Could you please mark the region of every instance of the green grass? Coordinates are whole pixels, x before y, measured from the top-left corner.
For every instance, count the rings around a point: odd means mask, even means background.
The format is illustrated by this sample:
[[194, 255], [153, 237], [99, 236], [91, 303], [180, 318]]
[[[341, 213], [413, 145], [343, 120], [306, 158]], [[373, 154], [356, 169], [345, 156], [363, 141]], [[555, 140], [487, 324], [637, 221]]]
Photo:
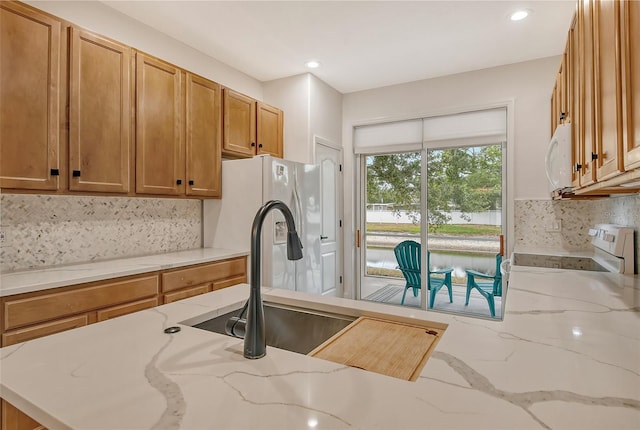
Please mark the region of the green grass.
[[[501, 234], [501, 229], [499, 226], [467, 224], [462, 225], [450, 224], [439, 226], [434, 234], [468, 236], [497, 236]], [[420, 225], [393, 223], [367, 223], [367, 232], [390, 232], [401, 233], [420, 234]]]

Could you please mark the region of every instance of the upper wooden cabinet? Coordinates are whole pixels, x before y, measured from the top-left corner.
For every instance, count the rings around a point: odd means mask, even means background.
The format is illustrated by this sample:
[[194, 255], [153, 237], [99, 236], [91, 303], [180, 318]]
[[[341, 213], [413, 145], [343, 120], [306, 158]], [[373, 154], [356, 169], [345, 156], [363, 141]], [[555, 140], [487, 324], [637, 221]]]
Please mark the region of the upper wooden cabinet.
[[619, 33], [619, 2], [611, 0], [601, 0], [593, 2], [594, 56], [594, 81], [595, 153], [593, 157], [596, 171], [596, 179], [600, 181], [619, 174], [624, 170], [622, 154], [621, 103], [620, 58]]
[[[625, 193], [639, 191], [640, 161], [640, 55], [631, 42], [640, 39], [640, 2], [624, 0], [578, 0], [577, 11], [569, 31], [566, 49], [560, 70], [567, 75], [565, 91], [567, 113], [566, 118], [572, 125], [572, 152], [574, 172], [572, 182], [575, 194], [607, 195], [620, 192]], [[552, 127], [561, 104], [557, 78], [551, 101]]]
[[89, 32], [28, 5], [11, 1], [0, 1], [0, 188], [17, 192], [23, 190], [75, 194], [161, 195], [178, 197], [221, 198], [221, 154], [233, 157], [248, 157], [265, 153], [279, 157], [283, 155], [283, 112], [229, 89], [222, 90], [219, 84], [105, 37]]
[[640, 1], [622, 0], [619, 7], [620, 11], [621, 68], [622, 104], [622, 134], [624, 167], [628, 170], [640, 167], [640, 51], [637, 44], [640, 39]]
[[581, 24], [579, 27], [581, 43], [581, 51], [579, 56], [581, 75], [581, 84], [579, 96], [580, 102], [580, 122], [581, 126], [578, 131], [578, 142], [581, 146], [582, 159], [578, 163], [580, 167], [580, 186], [586, 186], [592, 184], [595, 180], [595, 172], [593, 160], [596, 155], [594, 139], [595, 135], [594, 100], [594, 59], [593, 55], [594, 49], [593, 24], [593, 2], [589, 0], [580, 0], [578, 8], [578, 18]]
[[224, 125], [222, 154], [231, 157], [251, 157], [255, 155], [268, 154], [281, 158], [283, 157], [283, 111], [226, 88], [223, 91], [223, 117]]
[[221, 197], [221, 144], [222, 136], [221, 85], [187, 72], [186, 77], [186, 173], [187, 181], [186, 194], [196, 196]]
[[269, 154], [276, 157], [283, 158], [283, 112], [279, 109], [261, 102], [257, 102], [257, 154]]
[[48, 15], [18, 3], [2, 1], [0, 7], [0, 187], [35, 190], [57, 190], [61, 187], [60, 175], [65, 173], [65, 164], [61, 163], [60, 112], [61, 95], [64, 89], [61, 85], [61, 68], [64, 64], [63, 50], [61, 42], [61, 22]]
[[131, 154], [131, 110], [132, 102], [131, 79], [132, 71], [131, 48], [90, 33], [71, 27], [70, 32], [70, 56], [69, 157], [69, 190], [125, 193], [130, 190]]
[[136, 58], [136, 192], [143, 194], [178, 195], [185, 192], [184, 175], [183, 114], [183, 89], [182, 70], [170, 64], [138, 52]]
[[224, 155], [235, 157], [252, 157], [256, 152], [256, 100], [227, 88], [223, 88], [223, 120], [224, 124], [223, 141], [223, 147], [222, 151]]

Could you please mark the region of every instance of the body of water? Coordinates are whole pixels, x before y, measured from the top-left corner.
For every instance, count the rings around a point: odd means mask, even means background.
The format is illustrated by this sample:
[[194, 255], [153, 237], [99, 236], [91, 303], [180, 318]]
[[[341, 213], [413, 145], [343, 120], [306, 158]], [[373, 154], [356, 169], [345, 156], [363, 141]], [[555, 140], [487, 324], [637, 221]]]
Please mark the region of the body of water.
[[[454, 268], [453, 276], [461, 278], [466, 277], [466, 270], [469, 269], [484, 273], [491, 274], [495, 273], [496, 263], [495, 254], [461, 255], [462, 254], [442, 253], [435, 251], [431, 251], [431, 268], [435, 270], [447, 268]], [[367, 249], [367, 266], [390, 269], [395, 269], [398, 264], [393, 249]]]

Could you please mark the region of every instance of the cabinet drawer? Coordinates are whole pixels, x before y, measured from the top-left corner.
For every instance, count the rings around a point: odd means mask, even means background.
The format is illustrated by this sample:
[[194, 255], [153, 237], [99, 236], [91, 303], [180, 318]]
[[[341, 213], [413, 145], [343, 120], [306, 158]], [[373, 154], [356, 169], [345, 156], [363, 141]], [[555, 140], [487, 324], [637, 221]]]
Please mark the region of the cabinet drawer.
[[137, 300], [157, 295], [158, 291], [158, 276], [155, 275], [124, 280], [117, 282], [111, 282], [64, 291], [9, 300], [4, 303], [4, 330], [6, 330], [53, 319]]
[[211, 291], [211, 284], [207, 284], [205, 285], [201, 285], [194, 287], [170, 293], [164, 295], [164, 304], [171, 303], [180, 300], [188, 298], [194, 296], [206, 293]]
[[246, 257], [236, 259], [226, 260], [185, 269], [180, 269], [168, 272], [162, 274], [162, 291], [167, 292], [180, 289], [191, 286], [199, 285], [216, 280], [229, 278], [246, 274]]
[[223, 280], [214, 282], [213, 285], [213, 291], [229, 287], [235, 285], [243, 283], [246, 283], [246, 275], [241, 275], [243, 276], [239, 276], [228, 279]]
[[22, 342], [53, 334], [72, 329], [88, 325], [91, 322], [88, 315], [82, 315], [37, 325], [8, 332], [2, 334], [2, 347], [7, 346]]
[[154, 298], [145, 299], [134, 302], [108, 308], [97, 311], [97, 322], [102, 321], [135, 312], [152, 308], [158, 306], [158, 298], [154, 297]]

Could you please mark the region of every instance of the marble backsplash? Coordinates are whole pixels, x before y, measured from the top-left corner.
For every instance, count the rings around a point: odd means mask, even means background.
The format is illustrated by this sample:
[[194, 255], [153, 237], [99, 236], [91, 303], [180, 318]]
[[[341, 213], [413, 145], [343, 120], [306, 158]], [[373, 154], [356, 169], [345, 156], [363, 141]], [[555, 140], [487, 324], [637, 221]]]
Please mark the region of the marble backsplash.
[[0, 199], [0, 220], [5, 239], [0, 250], [0, 270], [4, 272], [39, 267], [175, 251], [202, 247], [202, 217], [201, 200], [179, 199], [40, 195], [16, 194], [1, 194]]
[[[531, 246], [562, 248], [569, 250], [591, 250], [588, 228], [598, 223], [606, 223], [626, 225], [635, 227], [635, 246], [636, 274], [638, 271], [640, 256], [640, 194], [626, 196], [617, 196], [604, 199], [584, 200], [562, 200], [558, 201], [544, 200], [515, 200], [515, 244], [525, 244]], [[559, 222], [560, 231], [551, 231], [553, 226]]]

